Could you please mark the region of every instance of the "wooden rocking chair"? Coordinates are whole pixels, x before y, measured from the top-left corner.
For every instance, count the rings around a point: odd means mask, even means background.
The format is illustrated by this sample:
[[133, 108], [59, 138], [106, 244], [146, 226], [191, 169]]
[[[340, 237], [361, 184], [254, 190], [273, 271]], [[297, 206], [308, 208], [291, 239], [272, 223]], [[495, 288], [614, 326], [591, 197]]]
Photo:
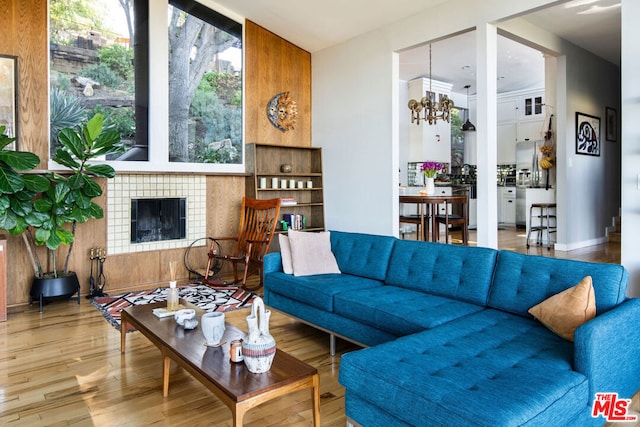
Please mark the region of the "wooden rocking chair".
[[[281, 199], [258, 200], [243, 197], [239, 229], [237, 237], [211, 238], [211, 245], [208, 254], [208, 263], [203, 283], [209, 285], [226, 285], [230, 283], [212, 277], [210, 266], [219, 261], [228, 261], [232, 263], [234, 278], [232, 283], [248, 290], [256, 290], [263, 286], [262, 270], [264, 257], [271, 245], [278, 221]], [[247, 277], [257, 272], [260, 276], [259, 285], [251, 288], [247, 285]], [[219, 251], [220, 244], [225, 241], [230, 241], [233, 247], [229, 255], [225, 255]]]

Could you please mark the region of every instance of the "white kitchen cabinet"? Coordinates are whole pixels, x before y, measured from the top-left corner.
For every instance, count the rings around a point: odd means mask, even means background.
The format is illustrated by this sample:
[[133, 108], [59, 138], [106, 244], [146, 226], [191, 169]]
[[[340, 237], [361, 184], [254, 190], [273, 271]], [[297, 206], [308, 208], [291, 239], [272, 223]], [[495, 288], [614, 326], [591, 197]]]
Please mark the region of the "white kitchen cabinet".
[[543, 139], [545, 130], [545, 119], [537, 119], [535, 120], [521, 121], [517, 123], [517, 142], [526, 141], [537, 141]]
[[509, 123], [497, 124], [497, 164], [515, 164], [516, 160], [517, 126], [515, 122]]
[[544, 118], [544, 91], [527, 93], [520, 96], [519, 101], [518, 109], [520, 113], [520, 120], [525, 120], [539, 118]]
[[477, 227], [477, 199], [469, 199], [469, 223], [468, 228], [471, 229], [476, 229]]
[[[516, 142], [525, 141], [535, 141], [543, 139], [545, 130], [544, 88], [535, 90], [526, 90], [503, 93], [497, 96], [497, 109], [496, 113], [497, 125], [497, 164], [516, 164]], [[476, 154], [475, 135], [468, 132], [465, 136], [465, 163], [476, 164]], [[469, 101], [471, 121], [477, 120], [477, 102], [476, 96], [470, 96]], [[467, 136], [473, 139], [468, 144]]]
[[514, 123], [517, 121], [518, 103], [518, 98], [507, 98], [505, 99], [498, 99], [497, 104], [497, 124], [506, 123]]
[[498, 187], [498, 223], [510, 226], [515, 226], [516, 222], [516, 187]]
[[503, 224], [511, 226], [515, 226], [516, 218], [516, 202], [515, 198], [513, 199], [505, 199], [503, 205]]

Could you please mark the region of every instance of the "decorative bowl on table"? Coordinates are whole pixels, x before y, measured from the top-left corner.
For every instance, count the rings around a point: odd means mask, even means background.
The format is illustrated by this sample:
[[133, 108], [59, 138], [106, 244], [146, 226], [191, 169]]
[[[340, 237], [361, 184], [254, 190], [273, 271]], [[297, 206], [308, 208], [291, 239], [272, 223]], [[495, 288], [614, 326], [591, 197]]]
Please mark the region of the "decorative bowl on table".
[[181, 326], [184, 326], [186, 320], [190, 320], [195, 319], [196, 315], [196, 311], [193, 309], [182, 309], [177, 311], [174, 315], [174, 318], [177, 324]]

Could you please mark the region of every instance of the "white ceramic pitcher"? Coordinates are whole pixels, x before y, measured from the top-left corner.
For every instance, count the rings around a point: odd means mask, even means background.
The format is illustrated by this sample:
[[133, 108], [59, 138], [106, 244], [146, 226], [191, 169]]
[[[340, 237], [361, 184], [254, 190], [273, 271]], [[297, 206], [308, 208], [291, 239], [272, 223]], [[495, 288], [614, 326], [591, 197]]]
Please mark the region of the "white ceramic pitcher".
[[269, 370], [276, 352], [276, 344], [274, 338], [270, 335], [268, 326], [270, 315], [270, 310], [265, 309], [263, 300], [259, 297], [255, 297], [250, 315], [246, 317], [248, 326], [248, 334], [242, 342], [242, 352], [245, 364], [248, 370], [253, 373], [263, 373]]

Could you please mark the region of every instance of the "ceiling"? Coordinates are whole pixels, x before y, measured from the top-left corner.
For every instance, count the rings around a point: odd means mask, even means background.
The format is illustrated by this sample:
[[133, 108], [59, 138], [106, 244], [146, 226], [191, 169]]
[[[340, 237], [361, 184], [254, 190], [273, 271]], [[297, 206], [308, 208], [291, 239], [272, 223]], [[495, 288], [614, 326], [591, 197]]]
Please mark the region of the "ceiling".
[[[621, 25], [620, 0], [573, 0], [554, 7], [547, 8], [521, 17], [531, 23], [595, 54], [616, 65], [620, 65], [621, 39]], [[542, 52], [502, 36], [498, 36], [497, 51], [497, 93], [544, 87], [544, 60]], [[437, 41], [431, 45], [431, 74], [434, 79], [453, 84], [452, 92], [465, 93], [464, 85], [470, 85], [469, 94], [475, 94], [475, 32], [468, 32], [463, 34]], [[401, 52], [400, 57], [400, 79], [405, 80], [429, 76], [429, 43]]]
[[[301, 2], [297, 0], [216, 0], [216, 3], [240, 14], [304, 49], [312, 53], [413, 15], [421, 11], [451, 0], [324, 0], [320, 2]], [[541, 28], [557, 35], [617, 65], [620, 61], [621, 0], [573, 0], [520, 17]], [[452, 83], [454, 92], [464, 92], [466, 83], [472, 85], [469, 93], [474, 93], [475, 73], [475, 34], [471, 32], [432, 43], [432, 78]], [[544, 68], [542, 53], [499, 35], [498, 46], [498, 92], [537, 87], [542, 87]], [[429, 75], [429, 49], [428, 44], [401, 52], [400, 58], [400, 78], [406, 80]]]

